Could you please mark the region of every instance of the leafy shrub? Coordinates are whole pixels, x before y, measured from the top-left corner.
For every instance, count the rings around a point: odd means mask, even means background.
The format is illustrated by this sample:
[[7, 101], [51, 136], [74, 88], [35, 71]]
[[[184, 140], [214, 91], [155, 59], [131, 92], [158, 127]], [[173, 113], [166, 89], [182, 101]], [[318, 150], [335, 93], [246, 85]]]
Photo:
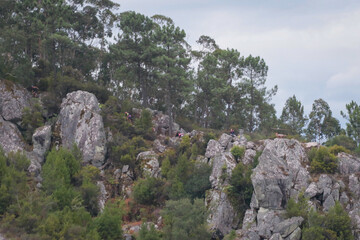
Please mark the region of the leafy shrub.
[[304, 192], [300, 192], [298, 196], [298, 200], [297, 202], [292, 198], [291, 197], [287, 203], [286, 210], [286, 214], [287, 218], [296, 217], [296, 216], [300, 216], [304, 218], [305, 222], [307, 221], [307, 218], [310, 208], [308, 204], [308, 199], [304, 196]]
[[161, 236], [160, 232], [159, 232], [155, 229], [154, 224], [151, 224], [150, 227], [143, 223], [140, 229], [139, 234], [139, 236], [135, 239], [140, 240], [160, 240], [162, 239]]
[[145, 139], [152, 140], [156, 139], [155, 138], [155, 134], [153, 130], [152, 118], [151, 113], [150, 111], [145, 109], [145, 110], [142, 111], [140, 118], [136, 119], [135, 122], [136, 132], [141, 135], [143, 135]]
[[341, 152], [350, 153], [350, 151], [344, 147], [342, 146], [336, 145], [332, 145], [334, 146], [329, 147], [329, 152], [334, 155], [336, 156], [337, 154]]
[[234, 146], [231, 150], [232, 155], [235, 157], [236, 161], [237, 161], [242, 158], [243, 158], [243, 157], [245, 153], [245, 148], [243, 147], [238, 146]]
[[162, 193], [163, 185], [164, 183], [159, 179], [151, 177], [144, 179], [140, 179], [136, 182], [133, 190], [133, 194], [135, 202], [142, 204], [148, 205], [152, 205], [157, 203], [161, 197]]
[[31, 107], [25, 107], [23, 110], [23, 117], [22, 121], [21, 126], [22, 127], [25, 140], [30, 144], [32, 144], [32, 136], [36, 128], [37, 128], [43, 125], [44, 120], [41, 113], [42, 107], [37, 103], [30, 108]]
[[163, 230], [164, 234], [164, 239], [169, 240], [181, 240], [188, 239], [207, 240], [211, 238], [210, 234], [207, 231], [205, 224], [207, 216], [207, 212], [203, 200], [199, 199], [195, 199], [192, 204], [189, 199], [182, 199], [177, 201], [167, 201], [166, 206], [161, 213], [163, 217], [164, 221], [164, 226]]
[[334, 145], [338, 145], [350, 150], [351, 151], [355, 151], [357, 145], [356, 141], [349, 137], [345, 135], [339, 135], [337, 136], [336, 136], [327, 141], [325, 144], [328, 147], [330, 147]]
[[317, 149], [315, 155], [313, 151], [314, 156], [311, 156], [310, 161], [311, 161], [310, 166], [310, 171], [314, 173], [335, 173], [335, 172], [337, 168], [337, 161], [336, 157], [332, 154], [330, 152], [328, 148], [326, 147], [319, 147], [321, 148]]
[[211, 139], [215, 139], [216, 137], [214, 133], [213, 132], [209, 132], [204, 135], [204, 141], [206, 145]]
[[185, 189], [187, 193], [191, 198], [191, 199], [200, 198], [204, 198], [206, 190], [210, 189], [211, 188], [211, 184], [209, 179], [212, 169], [210, 165], [203, 163], [205, 164], [199, 164], [195, 166], [192, 173], [186, 182], [185, 187]]

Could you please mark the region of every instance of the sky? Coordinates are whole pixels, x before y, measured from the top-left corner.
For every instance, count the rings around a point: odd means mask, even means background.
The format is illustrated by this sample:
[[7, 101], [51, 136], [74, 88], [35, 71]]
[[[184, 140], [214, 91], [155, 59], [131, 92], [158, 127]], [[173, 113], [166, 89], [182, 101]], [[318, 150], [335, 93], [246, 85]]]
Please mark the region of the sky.
[[242, 56], [250, 55], [263, 57], [269, 68], [266, 86], [271, 89], [276, 84], [279, 90], [272, 100], [279, 116], [287, 99], [294, 95], [303, 104], [306, 114], [310, 112], [314, 100], [321, 98], [328, 102], [333, 113], [343, 126], [346, 121], [340, 114], [341, 110], [346, 112], [345, 105], [353, 100], [360, 104], [359, 96], [360, 90], [360, 0], [354, 0], [192, 0], [113, 0], [120, 4], [120, 12], [131, 10], [149, 16], [156, 14], [161, 14], [172, 18], [177, 26], [185, 30], [188, 43], [195, 47], [197, 39], [202, 35], [207, 35], [214, 39], [222, 49], [233, 48], [239, 51]]

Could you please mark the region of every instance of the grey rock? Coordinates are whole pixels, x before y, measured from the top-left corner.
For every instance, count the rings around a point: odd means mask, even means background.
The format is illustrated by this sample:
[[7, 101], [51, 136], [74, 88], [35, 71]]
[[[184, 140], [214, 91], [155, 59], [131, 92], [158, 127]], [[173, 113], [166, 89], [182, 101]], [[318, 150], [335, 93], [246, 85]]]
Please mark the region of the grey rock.
[[[167, 135], [169, 132], [169, 124], [170, 120], [168, 115], [163, 114], [161, 111], [156, 111], [152, 110], [150, 111], [152, 114], [153, 118], [152, 122], [154, 126], [155, 131], [160, 134], [165, 135]], [[180, 125], [174, 122], [173, 121], [172, 129], [173, 133], [175, 133], [180, 130]]]
[[335, 206], [335, 202], [333, 197], [331, 196], [333, 195], [329, 195], [326, 199], [323, 204], [324, 211], [328, 211], [331, 207]]
[[9, 81], [5, 80], [0, 80], [0, 114], [5, 120], [10, 121], [17, 122], [22, 119], [23, 111], [25, 107], [30, 107], [30, 103], [31, 95], [28, 91], [19, 85]]
[[292, 233], [286, 238], [284, 239], [287, 240], [300, 240], [301, 238], [301, 231], [300, 227], [299, 227], [295, 229], [293, 233]]
[[166, 148], [164, 145], [162, 145], [159, 139], [156, 139], [153, 143], [153, 147], [155, 151], [162, 153], [165, 152]]
[[342, 192], [339, 200], [342, 205], [345, 206], [346, 206], [349, 201], [349, 198], [345, 192]]
[[254, 142], [249, 141], [249, 142], [246, 143], [246, 149], [251, 149], [255, 150], [256, 148], [256, 146]]
[[27, 145], [24, 140], [20, 132], [16, 126], [16, 125], [8, 121], [5, 121], [0, 115], [0, 144], [5, 153], [21, 151], [24, 151]]
[[236, 162], [231, 153], [227, 152], [226, 152], [219, 154], [214, 157], [212, 165], [212, 170], [211, 174], [209, 178], [211, 185], [213, 189], [220, 189], [220, 188], [228, 183], [232, 173], [232, 171], [235, 167], [236, 166]]
[[256, 223], [256, 218], [257, 214], [255, 210], [251, 209], [247, 209], [245, 213], [242, 225], [242, 229], [245, 230], [252, 229], [250, 228], [255, 228], [257, 224]]
[[231, 141], [232, 141], [233, 137], [225, 133], [223, 133], [218, 141], [223, 148], [226, 149], [226, 148]]
[[51, 142], [51, 134], [52, 134], [51, 130], [51, 126], [43, 126], [41, 127], [36, 129], [32, 137], [33, 147], [33, 153], [37, 155], [41, 161], [40, 164], [42, 164], [45, 156], [45, 153], [49, 150]]
[[242, 160], [242, 163], [246, 165], [251, 164], [254, 162], [254, 158], [256, 155], [256, 151], [252, 149], [247, 149], [245, 152], [244, 156]]
[[304, 196], [308, 198], [312, 198], [314, 197], [319, 193], [319, 189], [317, 188], [317, 184], [314, 182], [312, 182], [305, 191], [304, 195], [306, 195]]
[[237, 227], [239, 221], [238, 220], [237, 215], [235, 210], [232, 206], [226, 194], [223, 190], [218, 190], [212, 189], [207, 191], [206, 196], [206, 206], [210, 213], [207, 221], [211, 230], [214, 231], [220, 231], [224, 235], [228, 234], [231, 230]]
[[176, 147], [180, 146], [181, 140], [183, 140], [177, 137], [171, 137], [170, 139], [169, 137], [169, 141], [168, 145], [173, 148], [178, 148]]
[[83, 91], [78, 91], [67, 94], [66, 98], [62, 100], [61, 108], [58, 120], [54, 131], [59, 132], [63, 146], [67, 148], [72, 148], [73, 144], [76, 143], [82, 153], [84, 163], [90, 163], [98, 168], [104, 163], [106, 151], [106, 137], [102, 118], [100, 114], [99, 104], [94, 94]]
[[238, 236], [234, 239], [237, 240], [259, 240], [261, 239], [259, 235], [258, 235], [256, 231], [252, 230], [246, 231], [241, 230], [237, 230], [236, 232], [236, 236]]
[[354, 198], [359, 199], [360, 195], [360, 188], [359, 181], [358, 177], [354, 174], [351, 174], [349, 177], [349, 186], [348, 184], [349, 189], [353, 195]]
[[339, 189], [333, 189], [331, 193], [332, 196], [335, 201], [339, 201], [340, 195]]
[[282, 235], [281, 237], [280, 233], [276, 233], [274, 234], [273, 234], [269, 240], [283, 240]]
[[259, 203], [254, 192], [253, 192], [250, 204], [250, 208], [253, 209], [259, 209]]
[[223, 152], [223, 148], [219, 142], [213, 139], [212, 139], [208, 142], [206, 152], [204, 157], [211, 158], [220, 153]]
[[295, 229], [299, 227], [304, 220], [302, 217], [291, 217], [293, 218], [287, 219], [285, 220], [276, 225], [273, 231], [275, 233], [280, 233], [283, 238], [284, 238], [290, 235]]
[[272, 232], [277, 225], [284, 220], [283, 217], [284, 211], [272, 210], [267, 209], [263, 208], [260, 207], [260, 208], [257, 214], [257, 228], [259, 236], [263, 238], [270, 238], [272, 234]]
[[159, 165], [158, 156], [154, 151], [145, 151], [147, 152], [142, 152], [138, 154], [137, 158], [137, 162], [141, 162], [143, 173], [144, 176], [153, 177], [160, 177], [160, 169]]
[[321, 145], [317, 142], [306, 142], [308, 143], [303, 143], [302, 145], [305, 149], [309, 149], [317, 147], [318, 147]]
[[307, 156], [299, 141], [292, 139], [275, 139], [267, 144], [262, 154], [259, 158], [259, 165], [253, 170], [253, 174], [251, 176], [252, 183], [254, 187], [254, 191], [260, 207], [275, 209], [282, 209], [290, 196], [290, 190], [293, 189], [299, 191], [307, 188], [310, 177], [309, 173], [302, 165], [302, 163], [307, 161]]
[[323, 194], [322, 199], [323, 201], [326, 200], [331, 193], [331, 189], [326, 187], [326, 188], [323, 189]]
[[108, 193], [107, 192], [103, 181], [97, 181], [97, 185], [99, 188], [100, 192], [98, 201], [98, 205], [101, 213], [104, 210], [106, 201], [108, 197]]
[[347, 153], [342, 152], [338, 154], [338, 164], [339, 172], [342, 174], [350, 174], [355, 173], [360, 171], [360, 159]]

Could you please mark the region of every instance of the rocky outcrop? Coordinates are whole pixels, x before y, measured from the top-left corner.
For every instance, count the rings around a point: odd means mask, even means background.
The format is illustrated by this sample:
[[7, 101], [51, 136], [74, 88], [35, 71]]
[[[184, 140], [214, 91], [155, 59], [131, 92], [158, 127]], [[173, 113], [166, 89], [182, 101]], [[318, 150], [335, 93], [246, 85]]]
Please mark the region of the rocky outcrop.
[[78, 91], [67, 94], [61, 105], [61, 109], [55, 129], [60, 136], [62, 145], [68, 148], [72, 147], [75, 142], [82, 153], [84, 163], [89, 163], [99, 168], [104, 162], [106, 151], [106, 138], [102, 118], [100, 114], [99, 104], [94, 94], [83, 91]]
[[7, 121], [19, 122], [22, 118], [23, 111], [25, 107], [30, 107], [30, 102], [31, 96], [29, 92], [24, 88], [12, 82], [5, 80], [0, 80], [0, 115]]
[[132, 170], [130, 169], [129, 165], [125, 165], [121, 168], [123, 169], [116, 169], [114, 173], [115, 178], [120, 187], [120, 192], [118, 193], [124, 199], [128, 198], [130, 197], [132, 193], [132, 189], [134, 181], [134, 174]]
[[307, 157], [305, 152], [301, 145], [298, 141], [291, 139], [275, 139], [266, 145], [265, 149], [260, 157], [258, 166], [255, 168], [251, 177], [254, 188], [255, 195], [260, 207], [272, 209], [283, 209], [287, 201], [291, 196], [291, 189], [292, 192], [307, 188], [310, 177], [309, 173], [302, 165], [302, 163], [307, 161]]
[[24, 151], [26, 144], [20, 132], [16, 126], [16, 125], [8, 121], [5, 121], [0, 115], [0, 144], [5, 153], [21, 151]]
[[160, 168], [157, 154], [153, 151], [145, 151], [147, 152], [143, 152], [139, 153], [136, 160], [141, 163], [143, 174], [143, 176], [152, 177], [160, 177]]
[[166, 148], [164, 145], [162, 145], [159, 139], [157, 139], [153, 142], [153, 146], [154, 150], [160, 153], [161, 153], [165, 152]]
[[224, 149], [223, 148], [219, 142], [213, 139], [212, 139], [208, 142], [205, 156], [207, 158], [212, 158], [216, 156], [218, 154], [222, 152], [223, 152]]
[[337, 157], [338, 157], [338, 165], [339, 171], [340, 173], [345, 175], [355, 173], [360, 171], [360, 159], [352, 155], [342, 152], [343, 153], [339, 153]]
[[104, 210], [106, 201], [108, 197], [108, 193], [107, 192], [103, 181], [97, 181], [97, 186], [99, 187], [100, 193], [98, 199], [98, 206], [101, 213]]

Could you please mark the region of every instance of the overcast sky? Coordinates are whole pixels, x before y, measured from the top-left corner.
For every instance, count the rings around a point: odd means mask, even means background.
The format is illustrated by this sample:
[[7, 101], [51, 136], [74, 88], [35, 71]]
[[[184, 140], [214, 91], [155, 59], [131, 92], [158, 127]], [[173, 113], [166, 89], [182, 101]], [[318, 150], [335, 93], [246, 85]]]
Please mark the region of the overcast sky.
[[202, 35], [207, 35], [215, 39], [221, 48], [235, 48], [244, 56], [253, 55], [263, 57], [269, 68], [267, 82], [268, 89], [277, 84], [279, 89], [273, 100], [279, 116], [286, 100], [295, 94], [305, 107], [306, 114], [308, 114], [315, 99], [322, 98], [329, 103], [335, 117], [344, 123], [344, 119], [340, 116], [340, 110], [345, 110], [345, 104], [353, 100], [359, 103], [360, 83], [360, 0], [209, 0], [114, 0], [120, 4], [120, 11], [132, 10], [150, 16], [158, 13], [172, 18], [176, 25], [184, 29], [187, 34], [187, 41], [194, 47], [196, 40]]

